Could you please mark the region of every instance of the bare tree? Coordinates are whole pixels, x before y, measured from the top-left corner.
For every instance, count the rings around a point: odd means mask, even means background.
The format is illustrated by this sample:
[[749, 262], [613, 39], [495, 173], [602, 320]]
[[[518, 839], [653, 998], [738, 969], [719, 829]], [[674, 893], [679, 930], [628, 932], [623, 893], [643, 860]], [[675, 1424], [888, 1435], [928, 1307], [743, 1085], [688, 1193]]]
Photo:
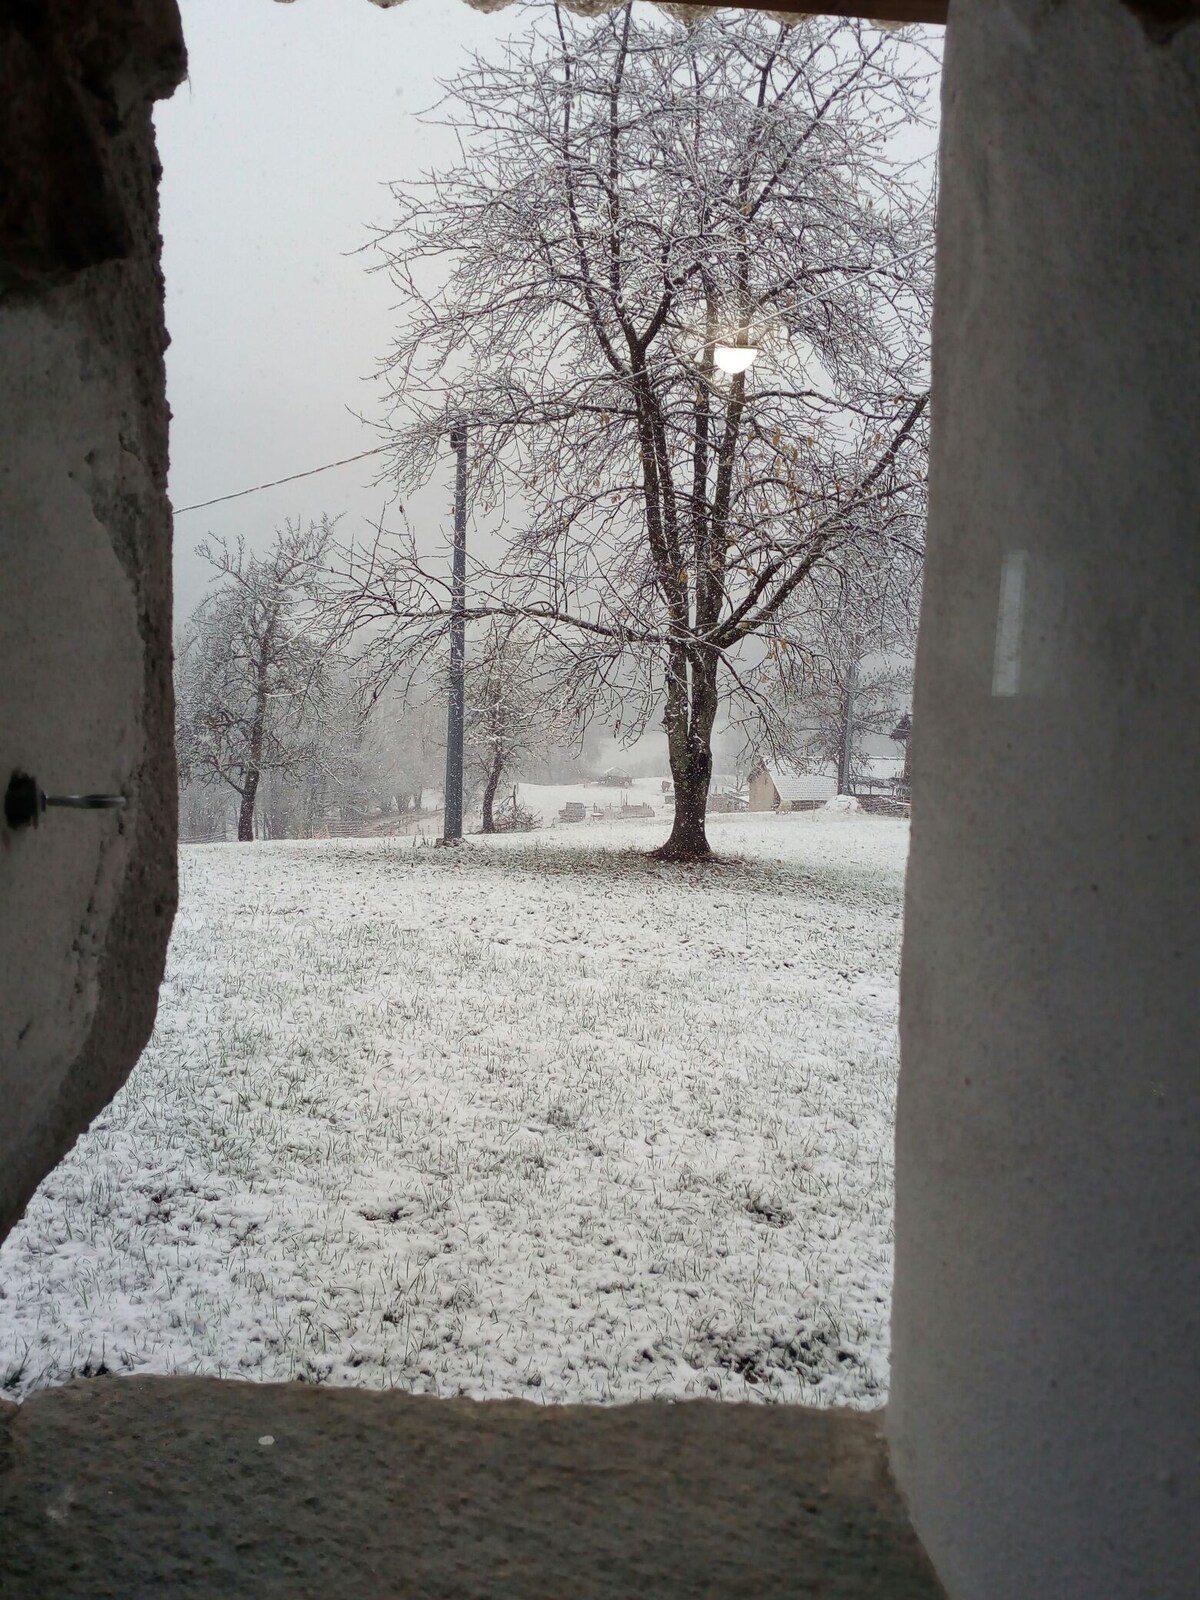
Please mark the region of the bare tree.
[[862, 634], [847, 626], [829, 633], [818, 648], [805, 653], [804, 671], [789, 677], [781, 722], [783, 735], [771, 741], [774, 751], [791, 759], [801, 770], [817, 772], [835, 768], [840, 792], [849, 793], [863, 776], [866, 765], [866, 741], [869, 736], [889, 735], [900, 714], [900, 706], [911, 687], [912, 673], [908, 664], [874, 650]]
[[288, 522], [265, 557], [248, 553], [243, 542], [199, 545], [198, 552], [215, 567], [220, 581], [191, 615], [177, 658], [177, 742], [182, 783], [227, 784], [239, 797], [238, 840], [253, 840], [256, 799], [264, 771], [290, 772], [311, 759], [311, 740], [304, 726], [327, 715], [331, 690], [329, 657], [314, 621], [322, 572], [333, 534], [333, 523], [325, 518], [304, 528]]
[[440, 662], [416, 670], [374, 692], [365, 672], [364, 699], [369, 715], [366, 725], [366, 746], [377, 791], [389, 810], [394, 805], [398, 816], [420, 808], [424, 789], [441, 785], [444, 776], [446, 718], [445, 673]]
[[[594, 22], [574, 21], [553, 4], [546, 21], [496, 63], [478, 59], [449, 86], [446, 114], [465, 147], [460, 166], [394, 189], [400, 217], [379, 241], [405, 298], [405, 318], [385, 367], [395, 402], [392, 468], [402, 486], [425, 481], [455, 417], [469, 417], [475, 503], [516, 523], [500, 560], [474, 563], [467, 618], [525, 618], [570, 649], [575, 695], [619, 707], [624, 728], [643, 727], [661, 706], [675, 788], [675, 820], [661, 857], [690, 860], [708, 855], [704, 817], [720, 691], [755, 697], [753, 639], [783, 640], [809, 577], [844, 560], [890, 559], [897, 545], [918, 548], [923, 537], [927, 327], [932, 219], [928, 182], [890, 154], [896, 130], [921, 119], [929, 74], [912, 44], [862, 25], [817, 17], [778, 27], [757, 13], [712, 13], [685, 29], [629, 5]], [[381, 673], [444, 632], [453, 609], [443, 565], [421, 556], [411, 535], [381, 535], [369, 548], [341, 552], [347, 627], [384, 624], [368, 646]], [[753, 371], [737, 348], [760, 350]]]
[[258, 795], [258, 835], [267, 838], [308, 837], [332, 827], [340, 832], [350, 831], [379, 808], [380, 776], [350, 675], [338, 664], [332, 668], [318, 706], [308, 706], [289, 727], [287, 737], [291, 758], [287, 763], [264, 769]]
[[179, 799], [179, 831], [181, 841], [188, 843], [224, 841], [228, 806], [228, 794], [214, 790], [211, 786], [194, 781], [180, 784]]
[[482, 832], [495, 833], [495, 800], [503, 776], [515, 776], [523, 759], [553, 743], [568, 743], [579, 729], [568, 698], [562, 694], [560, 673], [556, 669], [561, 652], [549, 649], [539, 633], [512, 621], [491, 621], [475, 654], [466, 675], [466, 751], [482, 792]]
[[921, 574], [920, 552], [903, 547], [894, 551], [890, 560], [844, 561], [821, 569], [804, 589], [803, 603], [791, 612], [787, 634], [772, 641], [758, 675], [770, 688], [748, 718], [750, 747], [791, 760], [808, 772], [835, 768], [841, 792], [850, 792], [865, 772], [867, 738], [891, 734], [913, 681], [911, 663], [916, 641]]
[[893, 742], [901, 745], [904, 753], [901, 782], [906, 793], [910, 792], [912, 779], [911, 754], [912, 719], [911, 712], [905, 710], [888, 734]]

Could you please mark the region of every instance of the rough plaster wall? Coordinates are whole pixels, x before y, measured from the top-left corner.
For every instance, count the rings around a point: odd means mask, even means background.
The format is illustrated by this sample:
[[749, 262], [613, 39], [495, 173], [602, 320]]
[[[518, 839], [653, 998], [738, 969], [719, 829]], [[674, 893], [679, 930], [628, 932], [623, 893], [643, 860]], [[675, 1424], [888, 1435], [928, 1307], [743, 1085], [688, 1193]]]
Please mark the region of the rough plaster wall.
[[152, 99], [175, 82], [184, 65], [177, 13], [159, 0], [117, 0], [91, 7], [65, 3], [10, 11], [0, 21], [4, 110], [0, 122], [0, 172], [7, 186], [0, 221], [0, 532], [3, 566], [0, 587], [0, 788], [16, 767], [33, 773], [48, 791], [123, 791], [130, 800], [124, 813], [50, 812], [38, 830], [0, 828], [0, 1231], [7, 1232], [38, 1182], [125, 1079], [152, 1027], [175, 898], [175, 792], [172, 734], [169, 508], [166, 499], [167, 419]]
[[133, 1376], [73, 1383], [0, 1409], [0, 1596], [34, 1600], [426, 1600], [916, 1600], [944, 1600], [889, 1479], [878, 1413], [696, 1401], [600, 1407], [445, 1399], [324, 1386]]
[[902, 988], [893, 1366], [888, 1428], [899, 1482], [952, 1600], [1193, 1600], [1200, 1566], [1200, 1176], [1200, 918], [1200, 536], [1200, 25], [1153, 28], [1117, 0], [1000, 0], [952, 8], [947, 62], [936, 317], [931, 523], [914, 709], [916, 785]]

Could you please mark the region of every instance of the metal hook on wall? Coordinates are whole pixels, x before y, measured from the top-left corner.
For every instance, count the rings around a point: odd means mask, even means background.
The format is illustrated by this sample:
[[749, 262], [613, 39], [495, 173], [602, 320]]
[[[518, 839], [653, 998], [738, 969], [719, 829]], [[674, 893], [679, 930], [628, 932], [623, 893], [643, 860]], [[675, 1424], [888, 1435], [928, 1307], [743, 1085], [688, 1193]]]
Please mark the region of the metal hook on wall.
[[92, 793], [63, 795], [48, 795], [40, 787], [33, 776], [14, 770], [4, 795], [4, 815], [7, 824], [13, 831], [30, 825], [38, 826], [42, 815], [50, 807], [81, 809], [113, 809], [125, 807], [127, 800], [125, 795]]

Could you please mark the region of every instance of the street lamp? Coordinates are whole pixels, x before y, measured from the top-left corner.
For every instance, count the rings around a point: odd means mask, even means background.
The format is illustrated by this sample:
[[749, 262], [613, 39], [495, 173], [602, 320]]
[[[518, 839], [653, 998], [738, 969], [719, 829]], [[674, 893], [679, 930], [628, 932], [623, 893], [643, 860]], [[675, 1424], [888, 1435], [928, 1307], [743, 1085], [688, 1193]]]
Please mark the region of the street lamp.
[[732, 376], [746, 372], [759, 355], [759, 347], [752, 345], [738, 345], [716, 344], [713, 349], [713, 358], [714, 366], [723, 373]]

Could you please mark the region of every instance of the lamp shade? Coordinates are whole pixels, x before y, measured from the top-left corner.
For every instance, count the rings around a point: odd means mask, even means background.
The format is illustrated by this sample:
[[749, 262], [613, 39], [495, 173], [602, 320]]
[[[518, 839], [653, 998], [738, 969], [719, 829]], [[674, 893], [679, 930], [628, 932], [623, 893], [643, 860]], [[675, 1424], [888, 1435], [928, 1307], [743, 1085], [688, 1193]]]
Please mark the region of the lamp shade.
[[718, 344], [714, 347], [713, 358], [715, 367], [725, 373], [732, 375], [747, 371], [759, 354], [757, 346], [739, 346]]

